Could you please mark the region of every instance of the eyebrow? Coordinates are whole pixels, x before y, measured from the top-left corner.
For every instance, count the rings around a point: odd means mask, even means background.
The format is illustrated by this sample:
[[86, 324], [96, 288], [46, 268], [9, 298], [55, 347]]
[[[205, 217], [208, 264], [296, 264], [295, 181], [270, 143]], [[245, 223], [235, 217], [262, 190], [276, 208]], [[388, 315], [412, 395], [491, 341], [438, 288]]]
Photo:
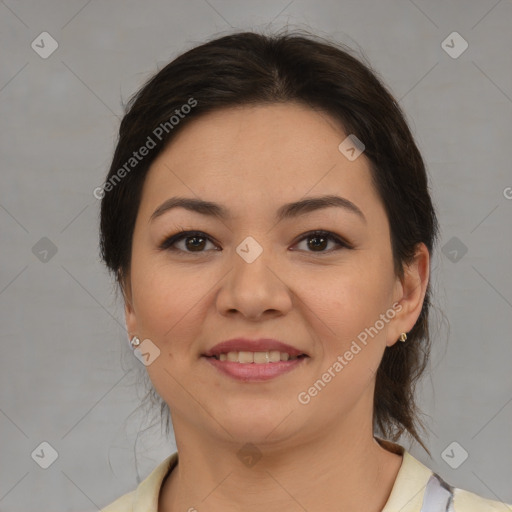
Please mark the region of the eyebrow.
[[[309, 198], [285, 204], [278, 209], [276, 216], [278, 221], [297, 217], [311, 212], [330, 207], [338, 207], [357, 215], [365, 223], [367, 222], [366, 218], [361, 210], [354, 203], [347, 199], [336, 195], [327, 195], [323, 196]], [[166, 200], [154, 211], [149, 220], [150, 222], [159, 217], [169, 210], [180, 207], [190, 211], [224, 220], [230, 219], [229, 211], [224, 207], [217, 203], [196, 198], [178, 197], [173, 197]]]

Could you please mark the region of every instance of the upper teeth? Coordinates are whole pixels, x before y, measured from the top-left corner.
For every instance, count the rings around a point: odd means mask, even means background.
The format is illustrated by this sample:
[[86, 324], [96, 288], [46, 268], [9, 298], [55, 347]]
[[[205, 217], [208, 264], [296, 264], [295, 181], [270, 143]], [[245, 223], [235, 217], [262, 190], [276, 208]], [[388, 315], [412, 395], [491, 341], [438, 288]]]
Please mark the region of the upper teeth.
[[222, 353], [219, 355], [214, 357], [222, 361], [227, 361], [243, 363], [264, 363], [284, 361], [296, 359], [299, 356], [291, 356], [287, 353], [281, 352], [277, 350], [270, 351], [262, 352], [240, 351], [238, 352], [234, 351], [226, 353]]

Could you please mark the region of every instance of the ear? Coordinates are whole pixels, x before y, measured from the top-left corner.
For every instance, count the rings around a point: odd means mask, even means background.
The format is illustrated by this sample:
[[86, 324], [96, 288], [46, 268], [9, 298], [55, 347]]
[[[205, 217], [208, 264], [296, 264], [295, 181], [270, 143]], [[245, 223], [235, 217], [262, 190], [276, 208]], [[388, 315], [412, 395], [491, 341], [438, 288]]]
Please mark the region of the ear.
[[389, 326], [386, 344], [390, 346], [394, 345], [402, 332], [408, 333], [414, 326], [421, 312], [429, 280], [430, 268], [430, 255], [428, 249], [424, 243], [417, 244], [414, 258], [412, 262], [404, 266], [404, 273], [403, 277], [397, 277], [394, 298], [395, 309], [397, 313]]
[[119, 272], [120, 278], [119, 280], [123, 296], [124, 302], [125, 319], [127, 330], [128, 335], [130, 340], [138, 332], [135, 312], [133, 306], [131, 285], [130, 276], [128, 275], [124, 276], [121, 272]]

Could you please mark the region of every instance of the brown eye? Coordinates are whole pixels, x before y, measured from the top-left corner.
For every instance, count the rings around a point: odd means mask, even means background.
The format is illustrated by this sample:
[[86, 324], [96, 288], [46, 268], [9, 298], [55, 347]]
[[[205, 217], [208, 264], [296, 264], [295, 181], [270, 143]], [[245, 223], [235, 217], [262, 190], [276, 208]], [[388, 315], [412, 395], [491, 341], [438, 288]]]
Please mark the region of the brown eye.
[[[208, 236], [201, 232], [184, 231], [169, 237], [160, 244], [159, 248], [163, 250], [179, 251], [187, 253], [198, 253], [205, 252], [204, 249], [208, 242], [213, 243]], [[184, 242], [181, 247], [177, 246], [178, 242], [183, 242]]]
[[[306, 252], [326, 253], [330, 253], [341, 248], [351, 249], [350, 245], [339, 237], [330, 232], [324, 231], [316, 231], [307, 234], [301, 238], [300, 242], [306, 240]], [[334, 242], [336, 248], [329, 250], [325, 250], [329, 244], [329, 242]]]
[[186, 237], [184, 238], [185, 242], [185, 247], [195, 252], [196, 251], [200, 251], [205, 248], [204, 247], [206, 242], [206, 238], [198, 236], [194, 236], [190, 237]]

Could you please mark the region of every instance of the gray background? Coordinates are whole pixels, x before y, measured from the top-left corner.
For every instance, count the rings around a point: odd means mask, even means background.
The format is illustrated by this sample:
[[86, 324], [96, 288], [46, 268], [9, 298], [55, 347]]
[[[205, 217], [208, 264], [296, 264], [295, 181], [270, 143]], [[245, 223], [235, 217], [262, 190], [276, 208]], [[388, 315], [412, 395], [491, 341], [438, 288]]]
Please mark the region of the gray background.
[[[179, 53], [209, 38], [239, 29], [298, 27], [347, 43], [365, 55], [393, 91], [405, 111], [431, 175], [432, 191], [442, 226], [441, 240], [433, 262], [435, 344], [430, 377], [424, 380], [419, 391], [421, 408], [429, 415], [431, 460], [421, 448], [403, 441], [413, 454], [451, 483], [496, 500], [512, 502], [512, 375], [510, 368], [512, 349], [511, 215], [512, 53], [512, 0], [260, 1], [197, 0], [187, 1], [24, 1], [0, 0], [0, 106], [2, 170], [0, 176], [1, 271], [0, 286], [2, 353], [0, 360], [0, 511], [95, 511], [136, 486], [138, 481], [174, 450], [173, 440], [164, 440], [158, 425], [136, 435], [151, 423], [139, 406], [145, 388], [139, 378], [142, 366], [129, 351], [121, 304], [98, 256], [98, 202], [91, 192], [103, 182], [113, 150], [123, 102], [152, 74]], [[49, 469], [42, 469], [30, 455], [45, 440], [59, 453]], [[53, 54], [44, 60], [30, 46], [46, 30], [60, 45]], [[454, 440], [470, 454], [457, 470], [446, 463], [441, 454]], [[470, 44], [458, 58], [452, 58], [440, 44], [455, 30]], [[459, 460], [463, 449], [456, 445], [450, 459]], [[461, 41], [447, 42], [459, 51]]]

